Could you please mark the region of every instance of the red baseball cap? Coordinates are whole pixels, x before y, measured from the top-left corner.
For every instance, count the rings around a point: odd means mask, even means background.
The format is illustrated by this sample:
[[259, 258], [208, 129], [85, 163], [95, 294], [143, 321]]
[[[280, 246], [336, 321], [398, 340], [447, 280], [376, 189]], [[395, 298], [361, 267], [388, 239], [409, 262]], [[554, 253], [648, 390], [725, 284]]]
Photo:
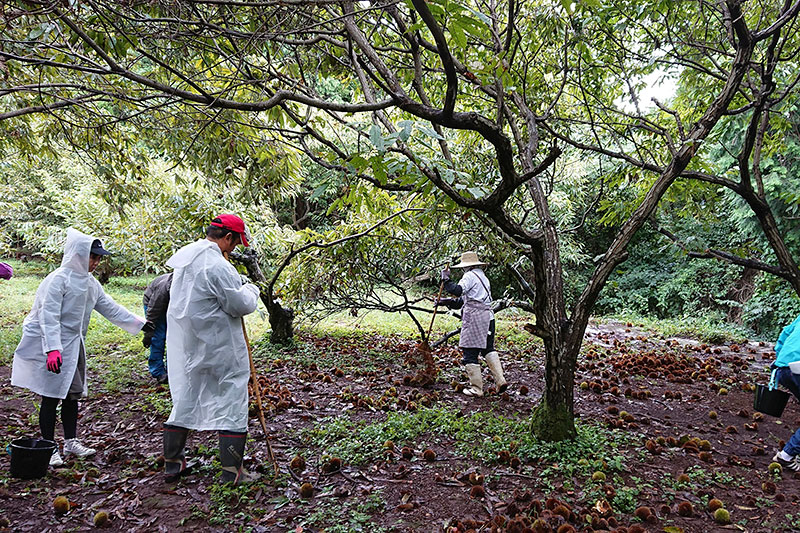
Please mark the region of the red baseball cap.
[[245, 224], [241, 218], [233, 214], [221, 214], [213, 219], [210, 225], [230, 230], [239, 234], [243, 246], [248, 247], [249, 245], [246, 227]]

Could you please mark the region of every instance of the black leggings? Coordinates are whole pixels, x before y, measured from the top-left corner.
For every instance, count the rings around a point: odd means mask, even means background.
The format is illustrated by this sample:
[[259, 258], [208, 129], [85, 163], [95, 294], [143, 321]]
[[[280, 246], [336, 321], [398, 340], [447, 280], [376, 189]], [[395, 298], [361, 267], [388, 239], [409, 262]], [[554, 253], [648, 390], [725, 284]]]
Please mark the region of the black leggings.
[[56, 417], [56, 412], [59, 401], [61, 401], [61, 417], [65, 439], [72, 439], [76, 437], [77, 430], [78, 408], [78, 400], [51, 398], [53, 397], [42, 397], [39, 418], [39, 422], [41, 434], [43, 439], [54, 440]]

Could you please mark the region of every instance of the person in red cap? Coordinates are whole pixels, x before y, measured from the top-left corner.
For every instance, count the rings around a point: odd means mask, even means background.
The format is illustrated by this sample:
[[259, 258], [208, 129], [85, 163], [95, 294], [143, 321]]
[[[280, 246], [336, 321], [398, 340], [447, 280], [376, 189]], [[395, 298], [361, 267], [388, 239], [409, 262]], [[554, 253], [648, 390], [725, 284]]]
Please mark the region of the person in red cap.
[[238, 483], [249, 479], [249, 475], [241, 468], [247, 434], [248, 408], [249, 355], [240, 318], [256, 310], [260, 290], [250, 282], [243, 284], [240, 275], [224, 257], [240, 244], [249, 246], [245, 223], [237, 215], [223, 214], [213, 219], [206, 231], [206, 238], [185, 246], [176, 252], [165, 264], [174, 269], [167, 315], [167, 370], [173, 404], [170, 416], [164, 426], [163, 441], [166, 481], [171, 482], [190, 472], [183, 454], [189, 430], [215, 430], [219, 432], [220, 461], [222, 466], [222, 481]]

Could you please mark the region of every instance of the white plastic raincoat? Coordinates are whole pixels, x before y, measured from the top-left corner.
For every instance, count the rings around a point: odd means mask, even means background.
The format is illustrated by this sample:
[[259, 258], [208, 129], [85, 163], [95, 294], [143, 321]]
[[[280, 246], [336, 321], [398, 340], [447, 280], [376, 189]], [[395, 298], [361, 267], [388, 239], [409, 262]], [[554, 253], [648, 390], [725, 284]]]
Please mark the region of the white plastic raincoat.
[[[22, 338], [14, 354], [11, 379], [12, 385], [23, 387], [43, 396], [65, 399], [76, 371], [80, 352], [83, 348], [92, 311], [96, 310], [114, 324], [133, 334], [140, 332], [145, 320], [115, 302], [106, 294], [98, 281], [88, 270], [91, 245], [95, 238], [70, 228], [67, 234], [61, 266], [48, 275], [38, 287], [32, 309], [24, 321]], [[47, 352], [58, 349], [62, 355], [62, 366], [59, 375], [46, 369]], [[84, 397], [88, 391], [86, 376], [84, 375]]]
[[167, 319], [167, 366], [173, 407], [167, 424], [195, 430], [221, 430], [246, 432], [248, 416], [248, 383], [250, 372], [248, 352], [242, 328], [241, 317], [254, 311], [258, 303], [259, 289], [253, 284], [243, 284], [236, 270], [223, 256], [216, 242], [204, 239], [183, 247], [168, 260], [167, 265], [174, 269]]

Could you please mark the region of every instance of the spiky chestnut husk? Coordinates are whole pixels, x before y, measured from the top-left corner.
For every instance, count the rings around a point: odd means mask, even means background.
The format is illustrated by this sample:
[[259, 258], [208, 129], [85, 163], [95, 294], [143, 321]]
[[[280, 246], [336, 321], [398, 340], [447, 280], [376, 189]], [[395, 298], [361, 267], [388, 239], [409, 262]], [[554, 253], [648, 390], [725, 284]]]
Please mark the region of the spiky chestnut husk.
[[436, 460], [436, 455], [435, 451], [429, 448], [430, 449], [425, 449], [422, 454], [422, 456], [425, 461], [432, 462]]
[[694, 515], [694, 510], [693, 506], [691, 502], [685, 501], [681, 501], [678, 506], [678, 515], [685, 517], [690, 517]]
[[306, 482], [301, 485], [299, 491], [300, 496], [305, 499], [308, 499], [312, 497], [314, 493], [314, 486], [310, 483]]
[[724, 505], [722, 501], [716, 498], [712, 498], [714, 499], [709, 500], [707, 507], [708, 511], [712, 512], [712, 513], [716, 511], [716, 510], [724, 507]]
[[305, 460], [302, 456], [298, 455], [291, 460], [290, 465], [291, 469], [296, 472], [302, 472], [305, 468], [306, 464]]
[[714, 520], [719, 524], [725, 525], [731, 523], [729, 511], [723, 508], [718, 508], [714, 513]]
[[70, 507], [69, 500], [64, 496], [59, 496], [54, 499], [53, 506], [54, 510], [56, 514], [64, 514], [69, 511]]
[[643, 507], [639, 507], [635, 510], [634, 515], [638, 518], [643, 521], [646, 521], [651, 514], [652, 514], [650, 508], [645, 506], [641, 506]]
[[768, 465], [768, 472], [771, 474], [781, 474], [782, 472], [782, 467], [779, 463], [775, 462], [773, 462]]
[[101, 528], [106, 526], [110, 521], [108, 513], [105, 511], [98, 511], [95, 515], [93, 520], [95, 527]]
[[553, 513], [556, 515], [562, 516], [565, 520], [569, 520], [571, 514], [571, 510], [566, 505], [562, 504], [557, 506], [553, 509]]
[[469, 481], [471, 485], [483, 485], [485, 478], [482, 474], [477, 474], [479, 473], [472, 472], [469, 476]]
[[[546, 521], [541, 518], [536, 518], [531, 525], [531, 529], [536, 533], [550, 532], [552, 530], [549, 526]], [[510, 527], [506, 529], [511, 531]], [[512, 521], [509, 526], [513, 523]], [[522, 525], [524, 526], [524, 522]]]
[[599, 471], [595, 471], [592, 475], [592, 481], [599, 482], [605, 482], [606, 480], [606, 474], [603, 472]]
[[509, 463], [512, 468], [516, 469], [520, 467], [521, 465], [521, 461], [519, 457], [515, 456], [511, 457], [511, 458]]
[[485, 495], [485, 491], [482, 485], [473, 485], [470, 491], [470, 497], [476, 499], [482, 499]]
[[762, 490], [767, 494], [771, 494], [769, 495], [775, 494], [777, 490], [777, 485], [773, 482], [769, 481], [765, 481], [767, 482], [762, 483]]
[[572, 525], [568, 524], [563, 524], [557, 528], [557, 533], [574, 533], [577, 531], [576, 530]]
[[411, 459], [413, 456], [413, 450], [409, 447], [403, 447], [401, 451], [401, 456], [405, 459]]

